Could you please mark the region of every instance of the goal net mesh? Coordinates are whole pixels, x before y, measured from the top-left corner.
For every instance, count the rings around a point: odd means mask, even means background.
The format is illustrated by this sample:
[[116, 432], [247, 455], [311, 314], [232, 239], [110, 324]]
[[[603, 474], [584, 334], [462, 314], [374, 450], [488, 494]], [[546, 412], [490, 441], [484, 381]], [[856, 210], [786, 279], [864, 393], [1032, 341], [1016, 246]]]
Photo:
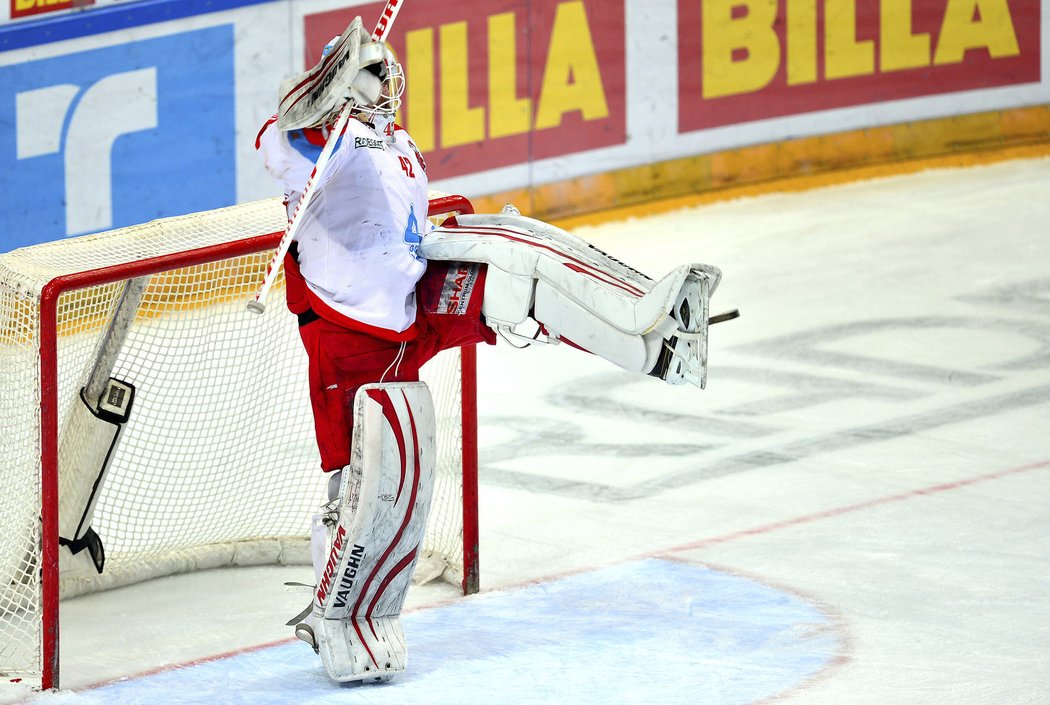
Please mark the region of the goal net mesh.
[[[306, 357], [298, 337], [296, 318], [283, 307], [283, 278], [278, 277], [263, 315], [247, 313], [244, 306], [262, 279], [275, 242], [257, 252], [161, 269], [150, 276], [112, 363], [111, 376], [135, 385], [135, 403], [113, 452], [106, 480], [99, 491], [92, 526], [105, 544], [105, 572], [98, 576], [85, 551], [75, 557], [61, 548], [61, 596], [66, 597], [173, 573], [223, 566], [310, 562], [308, 537], [311, 517], [323, 500], [327, 482], [321, 474], [308, 395]], [[0, 446], [0, 521], [7, 531], [0, 552], [0, 674], [39, 673], [41, 632], [40, 529], [42, 514], [57, 509], [42, 506], [40, 413], [42, 394], [40, 295], [53, 278], [189, 253], [284, 230], [284, 207], [275, 199], [16, 250], [0, 256], [0, 428], [4, 441]], [[91, 437], [72, 411], [94, 365], [126, 285], [125, 278], [68, 290], [58, 298], [56, 323], [60, 499], [74, 494], [84, 475], [70, 471], [84, 452], [79, 439]], [[463, 561], [459, 353], [445, 353], [423, 369], [437, 412], [439, 465], [432, 511], [418, 573], [461, 582]]]

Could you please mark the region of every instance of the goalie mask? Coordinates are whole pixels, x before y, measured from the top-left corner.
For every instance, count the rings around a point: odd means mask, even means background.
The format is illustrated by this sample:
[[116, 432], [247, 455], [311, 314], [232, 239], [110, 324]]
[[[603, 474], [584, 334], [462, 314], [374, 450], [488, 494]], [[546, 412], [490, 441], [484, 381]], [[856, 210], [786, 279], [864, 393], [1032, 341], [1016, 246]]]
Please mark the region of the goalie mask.
[[[392, 119], [400, 107], [405, 87], [404, 71], [388, 46], [383, 46], [383, 59], [362, 68], [354, 82], [354, 87], [361, 89], [353, 91], [353, 99], [355, 103], [355, 112], [370, 119], [376, 117]], [[369, 77], [361, 74], [369, 74]]]

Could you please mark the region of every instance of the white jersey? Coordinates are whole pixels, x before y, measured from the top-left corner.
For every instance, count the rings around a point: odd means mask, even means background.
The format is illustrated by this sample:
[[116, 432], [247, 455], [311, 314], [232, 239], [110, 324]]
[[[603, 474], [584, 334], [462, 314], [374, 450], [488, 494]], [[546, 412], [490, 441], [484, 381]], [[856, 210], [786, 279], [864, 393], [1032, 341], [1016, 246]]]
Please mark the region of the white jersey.
[[[322, 317], [350, 328], [372, 332], [391, 339], [407, 338], [416, 315], [415, 288], [427, 266], [417, 248], [428, 227], [428, 181], [422, 158], [406, 131], [389, 125], [390, 138], [352, 117], [319, 181], [312, 187], [316, 190], [305, 212], [296, 238], [300, 271], [306, 283], [311, 306]], [[258, 136], [257, 145], [268, 170], [285, 188], [290, 216], [297, 204], [323, 145], [318, 131], [298, 130], [283, 132], [272, 119]]]

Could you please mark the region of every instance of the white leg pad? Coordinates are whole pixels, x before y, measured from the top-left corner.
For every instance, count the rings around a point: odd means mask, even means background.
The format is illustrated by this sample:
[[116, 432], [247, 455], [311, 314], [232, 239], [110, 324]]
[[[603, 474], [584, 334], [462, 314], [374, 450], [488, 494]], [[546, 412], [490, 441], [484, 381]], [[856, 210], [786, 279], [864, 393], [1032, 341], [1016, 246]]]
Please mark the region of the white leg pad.
[[[420, 250], [427, 259], [481, 262], [489, 264], [483, 311], [490, 325], [507, 333], [530, 317], [543, 324], [552, 338], [563, 337], [629, 371], [651, 373], [667, 349], [674, 349], [682, 360], [681, 378], [702, 387], [705, 381], [709, 300], [722, 276], [717, 268], [698, 263], [679, 265], [658, 282], [604, 253], [583, 240], [544, 222], [512, 214], [464, 215], [448, 220], [425, 237]], [[685, 299], [689, 301], [691, 325], [683, 326], [675, 312]]]
[[371, 617], [368, 621], [348, 619], [341, 620], [327, 619], [317, 620], [314, 626], [314, 632], [319, 653], [329, 676], [339, 682], [374, 679], [384, 680], [407, 669], [407, 646], [399, 616]]
[[560, 290], [541, 280], [536, 286], [533, 302], [533, 317], [544, 325], [550, 336], [558, 338], [562, 337], [626, 370], [634, 372], [648, 372], [654, 365], [662, 345], [662, 335], [645, 336], [626, 332], [604, 320], [589, 308], [582, 306]]
[[351, 464], [342, 470], [340, 494], [335, 505], [327, 557], [319, 578], [310, 625], [316, 638], [316, 646], [329, 676], [338, 681], [386, 678], [406, 669], [407, 649], [399, 618], [426, 526], [432, 494], [436, 456], [436, 426], [431, 396], [425, 384], [418, 382], [365, 385], [356, 393]]

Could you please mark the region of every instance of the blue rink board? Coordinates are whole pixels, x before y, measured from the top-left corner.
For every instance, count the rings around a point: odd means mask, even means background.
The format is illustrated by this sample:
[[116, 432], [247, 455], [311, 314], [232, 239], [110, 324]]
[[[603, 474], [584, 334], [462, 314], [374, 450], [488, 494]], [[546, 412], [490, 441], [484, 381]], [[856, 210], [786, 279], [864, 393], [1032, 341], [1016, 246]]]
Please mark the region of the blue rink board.
[[403, 619], [409, 646], [409, 671], [386, 684], [335, 684], [326, 677], [319, 660], [305, 644], [294, 642], [81, 691], [51, 694], [46, 703], [166, 704], [213, 703], [277, 704], [296, 703], [574, 703], [749, 703], [769, 698], [797, 686], [826, 667], [840, 651], [842, 636], [829, 616], [798, 596], [752, 580], [693, 564], [649, 558], [517, 589], [481, 594], [445, 606], [406, 614]]

